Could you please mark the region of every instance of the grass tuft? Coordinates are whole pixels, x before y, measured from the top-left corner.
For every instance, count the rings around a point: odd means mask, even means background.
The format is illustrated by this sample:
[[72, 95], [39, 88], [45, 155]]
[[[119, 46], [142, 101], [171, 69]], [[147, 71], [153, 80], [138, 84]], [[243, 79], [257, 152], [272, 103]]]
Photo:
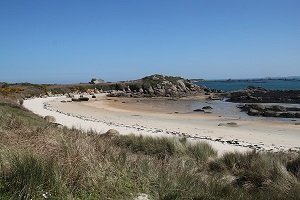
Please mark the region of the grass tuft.
[[35, 157], [31, 154], [24, 154], [22, 155], [11, 155], [7, 163], [6, 170], [1, 172], [1, 193], [6, 193], [10, 194], [13, 198], [26, 199], [31, 199], [35, 197], [42, 197], [43, 191], [51, 194], [55, 186], [55, 172], [52, 160], [43, 159]]

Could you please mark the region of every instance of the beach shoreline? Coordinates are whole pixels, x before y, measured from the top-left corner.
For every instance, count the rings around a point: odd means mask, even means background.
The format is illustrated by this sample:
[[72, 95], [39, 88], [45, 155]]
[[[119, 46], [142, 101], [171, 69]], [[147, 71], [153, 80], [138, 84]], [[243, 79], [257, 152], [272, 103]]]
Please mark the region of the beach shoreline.
[[[24, 101], [24, 107], [41, 116], [45, 116], [49, 115], [55, 117], [57, 123], [61, 124], [70, 128], [74, 127], [86, 131], [93, 130], [99, 133], [104, 133], [110, 129], [116, 129], [122, 134], [131, 134], [157, 136], [175, 136], [186, 137], [193, 141], [203, 141], [207, 142], [217, 149], [220, 155], [226, 152], [235, 151], [244, 152], [251, 149], [271, 151], [289, 151], [287, 150], [299, 151], [299, 140], [300, 142], [299, 126], [294, 125], [281, 122], [271, 122], [235, 119], [217, 116], [212, 114], [196, 113], [165, 112], [166, 110], [159, 112], [146, 109], [139, 109], [137, 103], [142, 104], [140, 99], [128, 99], [125, 101], [121, 98], [110, 98], [103, 94], [99, 94], [96, 99], [85, 102], [68, 102], [62, 103], [61, 101], [68, 100], [67, 96], [29, 99]], [[238, 127], [219, 126], [220, 123], [236, 122]], [[137, 107], [137, 109], [132, 108]]]

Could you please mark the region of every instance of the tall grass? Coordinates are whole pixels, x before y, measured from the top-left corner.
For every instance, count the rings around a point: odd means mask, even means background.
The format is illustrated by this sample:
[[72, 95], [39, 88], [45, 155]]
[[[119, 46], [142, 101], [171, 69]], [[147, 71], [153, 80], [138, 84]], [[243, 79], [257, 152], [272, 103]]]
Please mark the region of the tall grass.
[[5, 103], [0, 105], [0, 199], [133, 199], [142, 193], [147, 194], [152, 199], [281, 199], [295, 199], [300, 198], [299, 169], [299, 156], [290, 154], [259, 153], [253, 152], [244, 154], [238, 153], [230, 153], [217, 158], [217, 152], [205, 143], [191, 143], [182, 139], [170, 138], [156, 138], [130, 135], [126, 136], [108, 137], [91, 132], [84, 132], [76, 129], [56, 128], [42, 119], [23, 109]]
[[4, 193], [9, 193], [14, 198], [27, 199], [31, 199], [36, 197], [40, 197], [47, 192], [47, 193], [51, 194], [55, 188], [55, 171], [53, 167], [53, 161], [46, 159], [41, 159], [36, 157], [31, 154], [26, 154], [22, 155], [9, 155], [8, 161], [9, 165], [8, 169], [2, 171], [1, 180], [2, 178], [2, 187], [0, 191]]

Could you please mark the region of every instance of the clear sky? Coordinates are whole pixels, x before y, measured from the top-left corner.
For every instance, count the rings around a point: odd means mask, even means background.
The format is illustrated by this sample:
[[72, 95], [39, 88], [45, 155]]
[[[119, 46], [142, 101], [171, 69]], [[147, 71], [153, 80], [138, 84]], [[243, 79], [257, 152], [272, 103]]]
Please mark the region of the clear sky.
[[218, 79], [223, 78], [244, 78], [300, 75], [300, 0], [159, 0], [26, 0], [0, 0], [0, 81], [15, 82], [55, 82], [59, 83], [78, 82], [87, 82], [93, 77], [98, 77], [110, 81], [135, 79], [155, 73], [161, 73], [167, 75], [178, 75], [188, 78]]

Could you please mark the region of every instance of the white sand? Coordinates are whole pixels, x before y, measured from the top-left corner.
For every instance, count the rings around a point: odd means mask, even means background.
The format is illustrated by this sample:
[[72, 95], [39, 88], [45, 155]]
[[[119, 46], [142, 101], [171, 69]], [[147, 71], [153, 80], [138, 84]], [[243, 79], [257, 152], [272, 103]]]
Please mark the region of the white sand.
[[[124, 110], [120, 106], [113, 106], [113, 104], [107, 101], [105, 95], [103, 94], [97, 96], [97, 101], [61, 103], [61, 100], [66, 100], [66, 97], [55, 97], [28, 99], [24, 101], [24, 107], [41, 116], [45, 116], [49, 115], [55, 117], [56, 122], [68, 127], [73, 127], [87, 131], [91, 129], [100, 133], [104, 133], [109, 129], [116, 129], [122, 134], [138, 134], [156, 136], [165, 136], [180, 135], [184, 134], [193, 140], [209, 142], [220, 154], [231, 151], [245, 151], [250, 149], [241, 146], [252, 145], [256, 145], [266, 150], [286, 150], [290, 148], [299, 149], [300, 143], [300, 127], [283, 122], [268, 122], [236, 120], [240, 127], [222, 127], [217, 125], [222, 122], [230, 122], [225, 118], [219, 118], [208, 115], [167, 114], [146, 112], [139, 111], [126, 108], [124, 103]], [[235, 140], [239, 143], [234, 145], [226, 143], [227, 140]], [[213, 140], [221, 140], [222, 142]]]

